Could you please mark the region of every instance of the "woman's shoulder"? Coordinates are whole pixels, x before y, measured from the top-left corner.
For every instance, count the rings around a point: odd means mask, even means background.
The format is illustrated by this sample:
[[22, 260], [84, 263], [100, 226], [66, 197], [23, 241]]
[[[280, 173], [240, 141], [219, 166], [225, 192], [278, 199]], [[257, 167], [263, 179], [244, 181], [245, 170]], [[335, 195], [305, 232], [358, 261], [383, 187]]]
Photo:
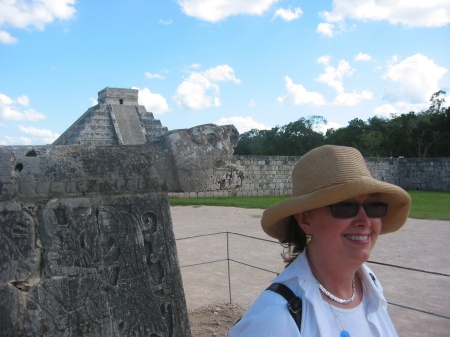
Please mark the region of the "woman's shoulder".
[[260, 294], [260, 295], [249, 308], [246, 314], [253, 315], [258, 315], [264, 313], [274, 315], [284, 314], [287, 310], [287, 303], [285, 299], [280, 295], [272, 291], [266, 290]]
[[289, 313], [286, 300], [278, 294], [271, 291], [264, 291], [255, 301], [240, 320], [235, 325], [230, 331], [228, 337], [247, 336], [245, 337], [262, 336], [272, 337], [287, 336], [298, 336], [299, 334], [296, 324], [292, 317]]

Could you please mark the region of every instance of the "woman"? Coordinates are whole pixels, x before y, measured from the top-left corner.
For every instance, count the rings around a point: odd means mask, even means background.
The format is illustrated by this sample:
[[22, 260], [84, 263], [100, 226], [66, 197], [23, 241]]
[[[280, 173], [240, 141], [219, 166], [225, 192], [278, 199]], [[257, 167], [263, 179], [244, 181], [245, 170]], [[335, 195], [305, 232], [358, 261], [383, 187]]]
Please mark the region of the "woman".
[[406, 222], [410, 205], [410, 196], [398, 186], [376, 180], [371, 175], [360, 152], [354, 148], [326, 145], [312, 150], [304, 155], [296, 164], [292, 172], [293, 198], [281, 202], [265, 210], [261, 222], [263, 230], [269, 235], [279, 240], [286, 248], [284, 258], [288, 265], [274, 281], [288, 286], [302, 301], [302, 319], [300, 329], [289, 313], [285, 298], [272, 291], [264, 291], [243, 317], [229, 332], [229, 337], [301, 337], [319, 336], [326, 337], [398, 336], [386, 310], [387, 306], [380, 283], [373, 273], [364, 263], [369, 257], [379, 235], [396, 231]]

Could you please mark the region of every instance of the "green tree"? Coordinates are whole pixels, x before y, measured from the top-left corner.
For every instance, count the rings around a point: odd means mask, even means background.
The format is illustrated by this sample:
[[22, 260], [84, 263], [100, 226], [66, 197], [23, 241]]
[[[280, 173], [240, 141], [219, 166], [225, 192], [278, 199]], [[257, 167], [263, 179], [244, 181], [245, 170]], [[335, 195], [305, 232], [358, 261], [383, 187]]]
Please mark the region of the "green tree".
[[282, 127], [280, 130], [280, 140], [277, 151], [283, 155], [298, 156], [303, 154], [314, 148], [324, 144], [324, 136], [320, 133], [314, 130], [315, 126], [321, 124], [327, 124], [326, 120], [320, 116], [313, 116], [306, 118], [303, 117]]
[[256, 129], [251, 130], [246, 132], [240, 135], [238, 144], [234, 150], [234, 154], [238, 155], [243, 154], [249, 154], [256, 153], [261, 151], [262, 143], [262, 139], [260, 135], [260, 131]]
[[436, 119], [436, 124], [440, 131], [437, 136], [436, 143], [432, 152], [432, 156], [441, 157], [450, 157], [450, 107], [448, 107], [439, 114]]
[[431, 102], [429, 109], [420, 113], [421, 119], [418, 126], [421, 130], [418, 137], [418, 143], [422, 156], [450, 156], [450, 107], [444, 107], [446, 91], [440, 90], [432, 95], [430, 100]]
[[375, 116], [370, 118], [366, 122], [358, 118], [351, 120], [346, 127], [335, 129], [328, 129], [325, 136], [314, 130], [318, 125], [327, 123], [323, 117], [319, 116], [304, 117], [280, 127], [278, 126], [269, 130], [252, 130], [241, 135], [240, 140], [235, 150], [235, 154], [260, 155], [276, 155], [299, 156], [316, 147], [325, 144], [331, 144], [355, 147], [366, 157], [403, 157], [450, 156], [450, 108], [445, 106], [445, 91], [440, 90], [432, 95], [429, 108], [419, 112], [412, 111], [390, 119]]
[[392, 157], [397, 157], [401, 156], [410, 157], [414, 157], [414, 146], [415, 142], [413, 137], [413, 133], [417, 126], [417, 117], [414, 112], [410, 112], [407, 114], [402, 114], [390, 120], [390, 121], [387, 127], [386, 134], [387, 141], [385, 145], [388, 155]]
[[361, 151], [362, 151], [363, 147], [362, 140], [362, 136], [367, 130], [368, 126], [363, 120], [356, 118], [349, 122], [348, 126], [342, 128], [336, 129], [331, 129], [327, 130], [326, 137], [326, 141], [328, 144], [354, 147]]
[[448, 156], [450, 154], [448, 150], [448, 142], [450, 130], [449, 123], [448, 109], [443, 106], [445, 102], [445, 91], [440, 90], [432, 95], [430, 107], [426, 110], [421, 111], [416, 114], [412, 112], [408, 115], [409, 122], [408, 127], [408, 132], [405, 136], [406, 143], [408, 147], [406, 156], [411, 157], [423, 157], [444, 155]]
[[318, 116], [313, 116], [306, 118], [303, 117], [296, 121], [281, 127], [277, 126], [269, 130], [253, 130], [243, 133], [240, 137], [239, 142], [234, 152], [235, 154], [250, 155], [274, 155], [297, 156], [301, 155], [313, 148], [324, 144], [324, 136], [313, 129], [319, 124], [326, 124], [326, 120], [322, 117]]

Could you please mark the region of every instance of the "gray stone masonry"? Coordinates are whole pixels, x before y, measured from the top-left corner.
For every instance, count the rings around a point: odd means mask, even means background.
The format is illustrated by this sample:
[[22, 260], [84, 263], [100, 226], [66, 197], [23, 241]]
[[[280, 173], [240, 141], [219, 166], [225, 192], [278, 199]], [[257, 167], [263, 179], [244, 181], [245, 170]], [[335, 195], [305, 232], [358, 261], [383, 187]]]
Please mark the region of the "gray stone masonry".
[[234, 126], [203, 125], [187, 130], [177, 130], [155, 138], [143, 145], [113, 146], [32, 146], [0, 147], [0, 336], [75, 336], [110, 337], [128, 336], [187, 337], [191, 336], [167, 193], [168, 191], [189, 192], [211, 189], [216, 190], [241, 187], [243, 173], [236, 166], [228, 164], [239, 136]]
[[[256, 156], [234, 155], [231, 163], [239, 165], [246, 174], [241, 188], [230, 190], [223, 190], [182, 193], [169, 193], [169, 197], [176, 198], [215, 197], [238, 196], [273, 196], [288, 195], [292, 194], [291, 185], [291, 173], [294, 165], [300, 157], [276, 156]], [[417, 190], [450, 191], [450, 158], [365, 158], [367, 166], [375, 179], [396, 184], [407, 190]]]
[[98, 93], [98, 104], [90, 108], [71, 126], [52, 144], [55, 145], [72, 145], [76, 144], [95, 145], [132, 145], [143, 144], [151, 138], [160, 136], [168, 132], [167, 128], [162, 126], [160, 120], [155, 120], [151, 112], [147, 112], [144, 106], [138, 105], [138, 90], [133, 89], [111, 88], [105, 88]]
[[144, 144], [146, 140], [143, 128], [142, 128], [140, 123], [139, 118], [136, 112], [135, 106], [127, 105], [123, 105], [111, 104], [109, 106], [110, 112], [119, 142], [120, 145], [133, 145]]
[[139, 91], [137, 89], [115, 88], [110, 88], [108, 87], [98, 92], [98, 104], [112, 104], [121, 105], [119, 104], [128, 105], [138, 105], [138, 95]]

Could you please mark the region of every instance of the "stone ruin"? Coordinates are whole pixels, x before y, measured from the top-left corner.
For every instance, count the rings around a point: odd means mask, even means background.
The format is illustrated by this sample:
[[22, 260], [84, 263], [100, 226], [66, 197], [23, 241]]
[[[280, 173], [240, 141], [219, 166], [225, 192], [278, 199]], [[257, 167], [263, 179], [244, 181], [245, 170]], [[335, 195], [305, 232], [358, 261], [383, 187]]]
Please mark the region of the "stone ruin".
[[237, 167], [228, 164], [239, 136], [234, 126], [218, 126], [209, 124], [195, 127], [191, 129], [170, 131], [156, 137], [150, 137], [142, 145], [108, 146], [79, 145], [19, 146], [0, 146], [0, 336], [122, 336], [187, 337], [191, 335], [171, 219], [167, 191], [199, 191], [215, 184], [217, 189], [236, 188], [242, 184], [243, 174]]
[[108, 87], [98, 92], [98, 104], [89, 109], [52, 144], [57, 145], [72, 145], [76, 144], [95, 145], [134, 145], [143, 144], [151, 138], [165, 134], [169, 130], [162, 126], [160, 121], [154, 119], [152, 112], [147, 112], [145, 107], [138, 104], [138, 90], [134, 89], [108, 88]]

